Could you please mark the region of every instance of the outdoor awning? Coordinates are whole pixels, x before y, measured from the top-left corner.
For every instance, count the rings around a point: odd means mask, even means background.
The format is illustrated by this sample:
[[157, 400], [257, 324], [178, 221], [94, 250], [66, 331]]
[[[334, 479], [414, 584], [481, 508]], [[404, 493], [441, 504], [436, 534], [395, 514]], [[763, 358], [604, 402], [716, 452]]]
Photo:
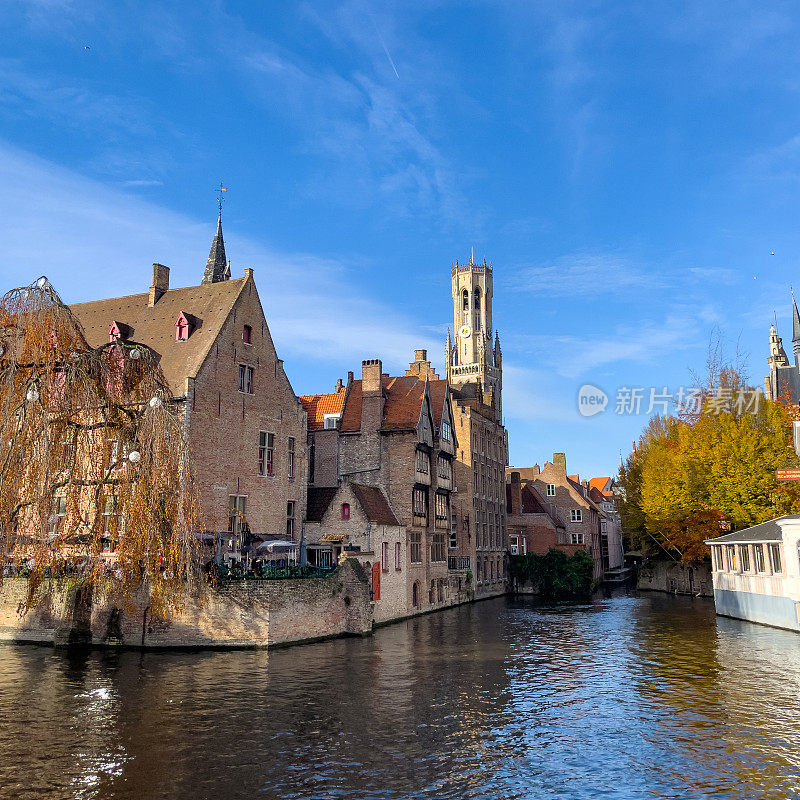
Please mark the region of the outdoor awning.
[[288, 552], [297, 548], [297, 544], [294, 542], [286, 540], [277, 540], [275, 541], [265, 541], [253, 548], [255, 552], [261, 553], [266, 552]]

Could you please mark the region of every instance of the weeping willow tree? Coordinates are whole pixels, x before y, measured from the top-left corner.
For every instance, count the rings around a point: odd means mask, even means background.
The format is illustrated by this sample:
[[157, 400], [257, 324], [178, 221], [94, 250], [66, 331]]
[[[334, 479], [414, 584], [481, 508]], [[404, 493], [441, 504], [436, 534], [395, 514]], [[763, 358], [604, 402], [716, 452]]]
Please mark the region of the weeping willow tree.
[[110, 601], [123, 608], [144, 591], [149, 595], [150, 613], [162, 616], [181, 606], [183, 595], [197, 574], [196, 532], [199, 512], [188, 466], [182, 421], [157, 361], [159, 356], [143, 345], [117, 339], [96, 348], [89, 346], [79, 323], [44, 276], [29, 286], [8, 291], [0, 301], [0, 539], [4, 552], [4, 572], [28, 577], [27, 607], [32, 607], [44, 578], [71, 577], [90, 590], [101, 584]]

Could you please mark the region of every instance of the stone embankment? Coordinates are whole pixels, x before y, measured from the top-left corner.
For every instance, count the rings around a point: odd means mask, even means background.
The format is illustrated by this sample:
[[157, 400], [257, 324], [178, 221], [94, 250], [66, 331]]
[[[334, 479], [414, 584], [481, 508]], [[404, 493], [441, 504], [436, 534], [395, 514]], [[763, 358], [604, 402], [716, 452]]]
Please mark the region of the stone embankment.
[[704, 565], [689, 565], [676, 562], [654, 561], [647, 561], [640, 567], [637, 582], [637, 588], [641, 590], [661, 591], [677, 594], [707, 597], [713, 597], [713, 582], [708, 566]]
[[27, 580], [6, 577], [0, 587], [0, 640], [60, 645], [79, 644], [112, 647], [158, 648], [262, 648], [347, 635], [366, 635], [372, 631], [373, 615], [368, 579], [361, 565], [355, 560], [347, 560], [332, 574], [323, 578], [248, 581], [225, 583], [185, 599], [185, 609], [166, 620], [153, 619], [145, 597], [136, 598], [125, 610], [114, 607], [104, 598], [102, 589], [96, 590], [91, 598], [86, 598], [73, 580], [50, 580], [41, 587], [36, 607], [21, 614], [27, 592]]

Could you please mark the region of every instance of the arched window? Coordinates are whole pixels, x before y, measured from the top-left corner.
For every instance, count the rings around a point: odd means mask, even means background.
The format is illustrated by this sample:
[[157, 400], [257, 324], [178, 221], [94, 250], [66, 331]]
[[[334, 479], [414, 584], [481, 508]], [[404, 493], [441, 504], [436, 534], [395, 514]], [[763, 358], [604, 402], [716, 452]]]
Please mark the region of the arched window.
[[463, 311], [469, 311], [469, 294], [467, 289], [464, 289], [462, 295], [462, 307]]
[[477, 582], [482, 582], [482, 563], [480, 558], [478, 558], [476, 563], [477, 571]]
[[343, 503], [341, 507], [341, 512], [342, 520], [350, 520], [350, 503]]
[[435, 581], [431, 580], [429, 591], [429, 604], [434, 604], [435, 600]]
[[243, 343], [247, 344], [251, 344], [251, 336], [252, 330], [250, 325], [244, 325], [243, 328], [242, 337]]
[[477, 331], [481, 329], [481, 316], [480, 293], [480, 289], [476, 289], [474, 295], [475, 296], [474, 303], [474, 329]]
[[419, 583], [418, 581], [413, 584], [412, 589], [412, 605], [415, 607], [419, 607]]

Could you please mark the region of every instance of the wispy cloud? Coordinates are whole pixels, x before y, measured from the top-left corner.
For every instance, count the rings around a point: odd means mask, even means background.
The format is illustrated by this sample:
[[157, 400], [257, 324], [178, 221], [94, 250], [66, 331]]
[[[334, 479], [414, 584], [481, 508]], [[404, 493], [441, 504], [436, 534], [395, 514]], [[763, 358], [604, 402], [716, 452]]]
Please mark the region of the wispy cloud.
[[554, 262], [518, 268], [516, 282], [518, 288], [539, 295], [555, 296], [600, 295], [631, 288], [656, 288], [662, 286], [662, 280], [653, 270], [647, 271], [622, 255], [582, 252], [556, 258]]
[[660, 320], [632, 320], [624, 326], [617, 326], [613, 333], [593, 336], [589, 333], [583, 336], [548, 334], [508, 336], [508, 340], [518, 352], [527, 352], [530, 358], [560, 376], [572, 379], [588, 375], [597, 370], [615, 364], [617, 373], [624, 373], [624, 369], [618, 365], [630, 364], [631, 381], [642, 364], [655, 366], [678, 353], [698, 348], [702, 349], [707, 345], [709, 329], [721, 319], [716, 309], [708, 305], [695, 308], [677, 307]]
[[154, 179], [135, 179], [133, 180], [126, 180], [121, 182], [121, 186], [125, 188], [145, 188], [163, 186], [163, 181]]
[[[2, 212], [6, 229], [0, 279], [5, 288], [24, 284], [45, 273], [68, 303], [145, 291], [151, 279], [149, 265], [155, 260], [170, 265], [172, 286], [198, 284], [213, 234], [213, 220], [202, 223], [145, 201], [0, 143], [0, 183], [15, 187], [15, 193], [2, 195]], [[393, 371], [404, 367], [417, 347], [439, 352], [441, 340], [391, 308], [391, 298], [376, 300], [361, 293], [347, 259], [322, 258], [314, 254], [279, 252], [265, 243], [226, 230], [226, 245], [236, 273], [245, 265], [255, 267], [261, 297], [274, 338], [282, 356], [346, 368], [368, 357], [381, 357]]]

